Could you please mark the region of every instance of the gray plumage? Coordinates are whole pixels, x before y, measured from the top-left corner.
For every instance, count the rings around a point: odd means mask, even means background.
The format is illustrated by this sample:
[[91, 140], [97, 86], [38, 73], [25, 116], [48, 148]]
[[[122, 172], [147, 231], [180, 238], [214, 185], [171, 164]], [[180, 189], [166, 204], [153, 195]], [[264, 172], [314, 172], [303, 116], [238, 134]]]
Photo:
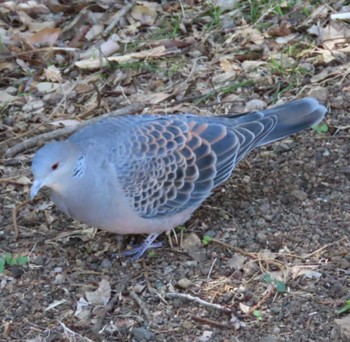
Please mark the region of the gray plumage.
[[[211, 194], [212, 190], [227, 179], [232, 172], [236, 164], [254, 148], [281, 139], [320, 122], [326, 113], [326, 108], [311, 98], [305, 98], [263, 111], [242, 114], [237, 116], [216, 116], [204, 117], [192, 115], [150, 115], [128, 116], [106, 119], [83, 128], [73, 135], [66, 141], [48, 143], [35, 154], [32, 167], [34, 182], [31, 191], [32, 199], [40, 188], [46, 186], [51, 190], [52, 199], [60, 209], [68, 215], [85, 223], [119, 234], [152, 234], [148, 242], [148, 248], [159, 233], [169, 230], [187, 221], [195, 209]], [[138, 250], [137, 257], [141, 256], [145, 249]]]

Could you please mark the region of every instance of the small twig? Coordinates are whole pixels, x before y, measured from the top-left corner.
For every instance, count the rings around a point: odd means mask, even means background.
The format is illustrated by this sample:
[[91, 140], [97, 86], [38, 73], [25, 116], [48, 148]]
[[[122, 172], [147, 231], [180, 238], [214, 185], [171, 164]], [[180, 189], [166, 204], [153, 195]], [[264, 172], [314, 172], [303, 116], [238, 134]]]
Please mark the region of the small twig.
[[115, 111], [110, 112], [98, 117], [81, 123], [73, 127], [67, 127], [35, 136], [12, 147], [8, 149], [6, 153], [5, 152], [6, 157], [13, 157], [19, 153], [24, 151], [35, 146], [38, 141], [46, 141], [52, 139], [54, 139], [68, 135], [85, 126], [105, 118], [110, 117], [114, 117], [122, 115], [131, 114], [142, 111], [145, 105], [142, 104], [133, 104], [135, 105], [128, 106]]
[[232, 325], [219, 322], [204, 318], [196, 316], [191, 316], [191, 318], [195, 321], [205, 324], [206, 324], [219, 328], [234, 330], [236, 330], [235, 326]]
[[[210, 205], [203, 205], [200, 207], [205, 208], [212, 209], [216, 210], [221, 211], [228, 215], [229, 217], [234, 218], [234, 215], [233, 215], [227, 211], [222, 208]], [[235, 223], [238, 228], [238, 223], [237, 225], [235, 221]]]
[[209, 308], [221, 311], [227, 314], [231, 314], [232, 310], [227, 307], [222, 306], [218, 304], [210, 303], [198, 297], [194, 297], [194, 296], [187, 294], [177, 293], [173, 292], [175, 293], [167, 293], [165, 294], [165, 298], [170, 299], [176, 298], [185, 299], [199, 304]]
[[93, 342], [94, 341], [90, 339], [85, 336], [82, 335], [68, 328], [65, 324], [60, 321], [58, 321], [62, 327], [64, 331], [64, 335], [70, 340], [73, 340], [74, 337], [74, 340], [77, 336], [80, 338], [76, 340], [80, 340], [89, 342]]
[[130, 3], [127, 4], [116, 13], [112, 19], [111, 23], [108, 26], [104, 31], [104, 35], [107, 36], [119, 23], [120, 19], [126, 15], [133, 7], [135, 3], [135, 0]]
[[129, 290], [129, 294], [130, 296], [137, 304], [138, 305], [145, 316], [147, 321], [150, 322], [152, 322], [152, 316], [150, 312], [145, 304], [141, 299], [133, 290]]
[[95, 92], [96, 90], [97, 98], [97, 105], [92, 108], [76, 116], [76, 118], [80, 119], [84, 119], [96, 110], [100, 108], [101, 104], [101, 96], [100, 92], [98, 88], [94, 82], [89, 82], [94, 88]]
[[245, 317], [252, 314], [255, 310], [257, 310], [271, 297], [275, 294], [276, 290], [275, 286], [271, 284], [269, 284], [268, 290], [266, 294], [258, 301], [258, 303], [251, 307], [245, 315], [242, 316]]
[[242, 249], [238, 247], [232, 246], [214, 238], [211, 238], [210, 241], [213, 242], [214, 242], [231, 250], [242, 255], [244, 255], [254, 259], [258, 259], [257, 255], [254, 253], [247, 252]]
[[346, 237], [341, 238], [341, 239], [326, 245], [305, 256], [301, 258], [303, 259], [307, 259], [316, 254], [319, 253], [323, 252], [331, 246], [335, 244], [339, 243], [343, 241], [348, 240], [348, 238]]
[[211, 274], [213, 270], [215, 264], [217, 260], [217, 258], [215, 258], [211, 266], [207, 276], [207, 279], [210, 279]]
[[349, 139], [350, 137], [350, 135], [335, 135], [331, 136], [327, 135], [318, 135], [320, 136], [316, 136], [313, 138], [318, 140], [321, 139]]
[[12, 219], [13, 223], [14, 237], [14, 241], [18, 241], [17, 240], [19, 236], [19, 231], [17, 221], [17, 213], [19, 209], [20, 209], [24, 206], [31, 202], [30, 200], [26, 200], [26, 201], [21, 203], [12, 209]]

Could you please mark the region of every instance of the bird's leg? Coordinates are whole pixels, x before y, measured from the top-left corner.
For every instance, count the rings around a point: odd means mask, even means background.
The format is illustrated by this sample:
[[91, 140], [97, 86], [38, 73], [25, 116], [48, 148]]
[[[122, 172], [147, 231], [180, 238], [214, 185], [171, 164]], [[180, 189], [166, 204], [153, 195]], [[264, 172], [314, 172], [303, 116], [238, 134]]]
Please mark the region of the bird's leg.
[[135, 247], [130, 250], [125, 251], [117, 255], [123, 257], [128, 256], [132, 256], [132, 259], [136, 260], [140, 258], [144, 253], [147, 250], [151, 248], [158, 248], [162, 246], [162, 242], [154, 243], [152, 242], [158, 237], [160, 233], [153, 233], [149, 235], [148, 236], [141, 245]]

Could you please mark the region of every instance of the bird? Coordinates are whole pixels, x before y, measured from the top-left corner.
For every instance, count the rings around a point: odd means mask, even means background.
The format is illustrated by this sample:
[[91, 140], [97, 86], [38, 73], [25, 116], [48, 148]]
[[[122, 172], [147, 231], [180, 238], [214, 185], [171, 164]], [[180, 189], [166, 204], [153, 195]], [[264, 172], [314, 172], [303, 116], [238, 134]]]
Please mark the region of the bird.
[[313, 98], [302, 98], [264, 110], [234, 115], [200, 116], [189, 114], [156, 114], [128, 115], [103, 119], [83, 127], [64, 141], [55, 141], [47, 143], [36, 152], [32, 161], [32, 171], [34, 179], [30, 192], [30, 200], [34, 199], [40, 189], [44, 187], [48, 188], [52, 200], [60, 210], [70, 217], [97, 228], [118, 234], [149, 234], [142, 244], [121, 254], [136, 259], [140, 258], [148, 248], [160, 247], [160, 243], [154, 242], [161, 233], [168, 231], [188, 221], [195, 210], [212, 194], [213, 190], [228, 179], [239, 161], [255, 148], [284, 138], [322, 122], [328, 109]]

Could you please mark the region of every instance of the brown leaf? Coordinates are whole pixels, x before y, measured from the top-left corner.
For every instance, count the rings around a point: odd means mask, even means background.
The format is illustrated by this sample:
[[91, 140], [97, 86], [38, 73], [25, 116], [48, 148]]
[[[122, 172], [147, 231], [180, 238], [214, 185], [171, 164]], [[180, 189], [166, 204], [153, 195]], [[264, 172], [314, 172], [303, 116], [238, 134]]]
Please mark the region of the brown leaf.
[[28, 43], [33, 46], [38, 44], [41, 45], [53, 45], [57, 40], [61, 32], [61, 28], [46, 28], [39, 31], [27, 39]]
[[57, 68], [53, 65], [52, 65], [45, 69], [44, 73], [47, 80], [53, 82], [57, 82], [61, 83], [62, 81], [62, 77], [59, 69]]
[[290, 35], [292, 33], [289, 24], [286, 22], [281, 22], [280, 25], [275, 25], [271, 27], [267, 30], [267, 33], [272, 37], [282, 37]]
[[142, 23], [140, 24], [148, 25], [152, 25], [154, 22], [157, 16], [157, 11], [152, 7], [154, 6], [148, 6], [144, 5], [140, 5], [134, 6], [132, 10], [131, 9], [131, 14], [134, 19], [139, 21]]

